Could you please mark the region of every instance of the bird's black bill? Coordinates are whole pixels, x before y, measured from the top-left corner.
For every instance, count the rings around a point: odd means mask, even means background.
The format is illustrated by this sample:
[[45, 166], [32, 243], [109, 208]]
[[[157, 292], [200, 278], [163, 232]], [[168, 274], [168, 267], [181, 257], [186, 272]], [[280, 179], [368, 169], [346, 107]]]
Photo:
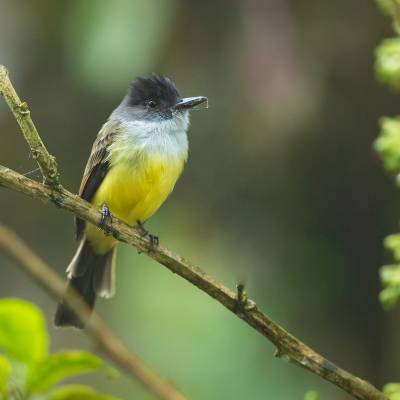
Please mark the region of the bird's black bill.
[[176, 103], [175, 108], [175, 109], [180, 110], [189, 109], [208, 101], [207, 97], [202, 96], [198, 96], [196, 97], [189, 97], [181, 99]]

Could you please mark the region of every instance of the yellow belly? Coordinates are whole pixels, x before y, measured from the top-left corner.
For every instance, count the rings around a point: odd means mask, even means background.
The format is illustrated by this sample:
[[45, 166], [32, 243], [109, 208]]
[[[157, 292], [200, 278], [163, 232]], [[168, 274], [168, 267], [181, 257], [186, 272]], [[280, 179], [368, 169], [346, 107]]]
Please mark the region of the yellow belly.
[[[170, 194], [184, 166], [184, 159], [172, 162], [160, 156], [153, 156], [149, 159], [135, 162], [121, 161], [110, 169], [92, 200], [93, 205], [100, 208], [102, 204], [106, 204], [114, 216], [131, 225], [135, 225], [138, 221], [144, 222], [154, 214]], [[97, 227], [87, 223], [85, 232], [95, 251], [100, 254], [104, 254], [114, 246], [116, 241], [113, 237], [107, 236]]]

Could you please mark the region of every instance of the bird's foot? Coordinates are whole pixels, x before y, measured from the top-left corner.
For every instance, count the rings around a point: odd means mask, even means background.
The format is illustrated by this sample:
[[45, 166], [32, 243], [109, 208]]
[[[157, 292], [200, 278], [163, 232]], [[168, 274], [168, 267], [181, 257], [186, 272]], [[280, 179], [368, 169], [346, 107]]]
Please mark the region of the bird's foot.
[[151, 248], [155, 248], [158, 247], [159, 243], [159, 237], [150, 233], [144, 228], [144, 224], [142, 222], [138, 221], [137, 220], [137, 225], [138, 229], [143, 237], [147, 238], [150, 240], [150, 244]]
[[100, 227], [104, 232], [104, 234], [108, 236], [112, 234], [112, 232], [108, 226], [106, 225], [112, 223], [112, 219], [113, 217], [107, 205], [108, 204], [103, 203], [100, 209], [101, 215]]
[[237, 308], [239, 312], [247, 312], [255, 309], [256, 308], [256, 304], [253, 300], [249, 299], [247, 294], [245, 290], [245, 287], [243, 283], [239, 283], [237, 286]]

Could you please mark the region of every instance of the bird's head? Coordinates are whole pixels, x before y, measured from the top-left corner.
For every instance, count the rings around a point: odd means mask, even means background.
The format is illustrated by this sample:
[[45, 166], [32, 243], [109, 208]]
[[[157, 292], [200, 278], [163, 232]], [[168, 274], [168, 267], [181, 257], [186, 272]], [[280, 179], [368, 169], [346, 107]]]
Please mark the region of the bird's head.
[[192, 108], [203, 103], [207, 102], [207, 98], [202, 96], [182, 98], [174, 83], [169, 78], [159, 75], [154, 74], [148, 78], [139, 77], [130, 85], [125, 105], [128, 106], [136, 119], [155, 121], [160, 120], [167, 120], [175, 117], [180, 118], [188, 112]]

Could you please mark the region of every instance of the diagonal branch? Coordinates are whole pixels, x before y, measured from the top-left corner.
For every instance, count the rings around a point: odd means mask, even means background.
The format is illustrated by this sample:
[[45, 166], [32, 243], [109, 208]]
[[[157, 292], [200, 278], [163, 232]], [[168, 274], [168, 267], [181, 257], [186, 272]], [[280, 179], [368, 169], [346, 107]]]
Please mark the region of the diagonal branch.
[[[329, 381], [359, 399], [382, 400], [387, 398], [369, 383], [338, 367], [320, 355], [289, 333], [259, 310], [255, 305], [248, 307], [242, 301], [238, 301], [236, 294], [178, 255], [161, 246], [154, 249], [150, 240], [140, 234], [137, 230], [118, 220], [114, 219], [106, 224], [106, 228], [120, 241], [130, 244], [204, 291], [263, 335], [277, 347], [277, 355], [300, 366]], [[98, 226], [101, 224], [101, 213], [85, 201], [64, 189], [59, 191], [23, 176], [5, 167], [0, 166], [0, 186], [19, 192], [47, 203], [52, 203], [61, 208], [70, 211], [81, 218]]]
[[[88, 319], [92, 313], [85, 303], [77, 293], [71, 290], [64, 298], [66, 303], [78, 316], [81, 320], [86, 322], [87, 333], [91, 336], [107, 356], [116, 364], [135, 377], [146, 387], [159, 398], [165, 400], [183, 400], [186, 398], [181, 394], [172, 386], [154, 373], [138, 356], [129, 351], [123, 343], [113, 334], [108, 326], [94, 313], [88, 321]], [[57, 301], [63, 296], [65, 288], [64, 283], [53, 270], [28, 247], [15, 233], [8, 229], [0, 223], [0, 249], [12, 259], [16, 261], [18, 265], [36, 281]]]
[[[243, 287], [239, 287], [238, 296], [226, 287], [180, 256], [161, 246], [154, 248], [150, 240], [142, 235], [138, 230], [114, 218], [111, 222], [101, 225], [118, 240], [132, 245], [172, 271], [193, 284], [216, 300], [264, 336], [277, 347], [276, 355], [306, 369], [339, 387], [350, 394], [355, 398], [365, 400], [382, 400], [387, 399], [385, 395], [369, 383], [340, 368], [319, 354], [288, 332], [257, 308], [254, 302], [249, 300], [243, 291]], [[0, 186], [19, 192], [47, 203], [51, 202], [57, 206], [71, 212], [81, 218], [98, 226], [101, 224], [101, 213], [85, 201], [61, 187], [55, 189], [27, 178], [5, 167], [0, 166]]]

